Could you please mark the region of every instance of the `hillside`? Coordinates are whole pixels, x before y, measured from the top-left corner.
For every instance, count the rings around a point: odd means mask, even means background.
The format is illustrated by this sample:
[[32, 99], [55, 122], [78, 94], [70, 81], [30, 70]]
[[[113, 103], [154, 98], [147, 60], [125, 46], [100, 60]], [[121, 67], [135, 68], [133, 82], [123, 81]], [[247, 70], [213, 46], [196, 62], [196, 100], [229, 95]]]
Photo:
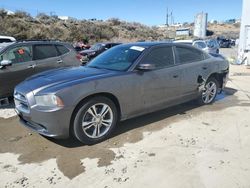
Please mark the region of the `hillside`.
[[[17, 11], [14, 15], [9, 15], [4, 10], [0, 10], [0, 35], [8, 35], [13, 36], [19, 40], [36, 39], [53, 39], [71, 42], [82, 40], [91, 43], [103, 41], [126, 42], [132, 42], [140, 40], [162, 40], [175, 37], [175, 29], [177, 28], [171, 27], [164, 29], [155, 27], [151, 27], [135, 22], [127, 22], [114, 18], [112, 18], [106, 21], [98, 20], [69, 20], [65, 21], [61, 20], [56, 16], [49, 16], [44, 14], [40, 14], [35, 18], [31, 17], [27, 12]], [[237, 37], [239, 33], [239, 25], [227, 25], [209, 24], [208, 29], [214, 33], [213, 37], [223, 35], [227, 37]], [[183, 26], [193, 28], [192, 24], [190, 25]]]
[[8, 15], [4, 10], [0, 10], [0, 34], [5, 35], [10, 35], [20, 40], [25, 39], [55, 39], [72, 42], [78, 40], [84, 40], [88, 41], [92, 43], [98, 41], [126, 41], [149, 40], [161, 40], [165, 38], [162, 32], [155, 29], [155, 28], [146, 26], [139, 23], [130, 23], [123, 21], [114, 18], [106, 21], [98, 20], [71, 20], [65, 21], [61, 20], [56, 16], [48, 16], [44, 14], [40, 14], [35, 18], [24, 12], [17, 12], [13, 15]]

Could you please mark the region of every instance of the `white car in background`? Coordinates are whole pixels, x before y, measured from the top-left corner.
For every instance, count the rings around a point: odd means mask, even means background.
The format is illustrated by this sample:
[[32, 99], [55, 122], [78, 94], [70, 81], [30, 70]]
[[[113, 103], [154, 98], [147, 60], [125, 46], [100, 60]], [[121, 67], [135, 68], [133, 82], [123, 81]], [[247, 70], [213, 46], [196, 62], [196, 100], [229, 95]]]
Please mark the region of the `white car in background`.
[[1, 36], [0, 34], [0, 43], [7, 43], [16, 42], [16, 39], [14, 37], [6, 36]]
[[6, 36], [1, 36], [0, 34], [0, 51], [3, 47], [4, 48], [7, 46], [11, 45], [12, 43], [16, 42], [16, 39], [14, 37]]
[[206, 52], [212, 54], [218, 54], [219, 52], [219, 48], [220, 48], [218, 43], [217, 40], [213, 39], [208, 39], [206, 40], [178, 40], [173, 42], [176, 43], [181, 43], [194, 46], [200, 49], [201, 49]]

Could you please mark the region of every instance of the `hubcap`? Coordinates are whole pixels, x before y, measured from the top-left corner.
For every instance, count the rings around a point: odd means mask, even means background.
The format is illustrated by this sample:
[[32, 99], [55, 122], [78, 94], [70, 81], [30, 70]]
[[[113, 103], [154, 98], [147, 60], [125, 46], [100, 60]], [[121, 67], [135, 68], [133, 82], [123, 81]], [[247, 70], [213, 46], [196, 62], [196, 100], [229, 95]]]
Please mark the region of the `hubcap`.
[[211, 81], [207, 83], [202, 94], [202, 99], [205, 104], [208, 104], [212, 102], [215, 97], [217, 93], [217, 87], [215, 83]]
[[86, 112], [83, 117], [82, 124], [82, 128], [84, 132], [88, 137], [93, 138], [99, 138], [106, 134], [109, 130], [112, 124], [113, 120], [113, 113], [110, 107], [106, 104], [102, 103], [98, 103], [90, 107]]

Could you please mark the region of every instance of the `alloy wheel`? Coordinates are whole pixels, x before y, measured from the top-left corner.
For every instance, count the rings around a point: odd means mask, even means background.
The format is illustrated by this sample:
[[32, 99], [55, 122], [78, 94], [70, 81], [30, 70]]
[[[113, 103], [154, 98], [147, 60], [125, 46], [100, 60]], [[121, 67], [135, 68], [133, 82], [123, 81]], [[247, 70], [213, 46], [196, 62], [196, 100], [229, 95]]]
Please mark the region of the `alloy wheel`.
[[209, 81], [206, 85], [202, 94], [202, 99], [205, 104], [208, 104], [212, 102], [216, 96], [217, 92], [217, 86], [215, 82], [211, 81]]
[[82, 129], [86, 135], [87, 136], [90, 138], [99, 138], [105, 135], [109, 130], [113, 122], [113, 112], [110, 106], [104, 103], [99, 103], [91, 106], [85, 113], [82, 120]]

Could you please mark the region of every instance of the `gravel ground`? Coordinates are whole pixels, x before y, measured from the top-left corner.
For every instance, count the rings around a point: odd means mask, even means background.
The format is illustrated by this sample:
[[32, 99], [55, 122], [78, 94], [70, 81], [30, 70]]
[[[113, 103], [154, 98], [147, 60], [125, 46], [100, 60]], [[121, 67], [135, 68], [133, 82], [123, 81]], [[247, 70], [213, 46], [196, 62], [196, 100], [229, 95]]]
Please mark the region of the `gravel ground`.
[[12, 101], [10, 101], [10, 105], [6, 106], [4, 106], [0, 107], [0, 118], [8, 119], [9, 118], [16, 116], [16, 112], [14, 110], [14, 102]]

